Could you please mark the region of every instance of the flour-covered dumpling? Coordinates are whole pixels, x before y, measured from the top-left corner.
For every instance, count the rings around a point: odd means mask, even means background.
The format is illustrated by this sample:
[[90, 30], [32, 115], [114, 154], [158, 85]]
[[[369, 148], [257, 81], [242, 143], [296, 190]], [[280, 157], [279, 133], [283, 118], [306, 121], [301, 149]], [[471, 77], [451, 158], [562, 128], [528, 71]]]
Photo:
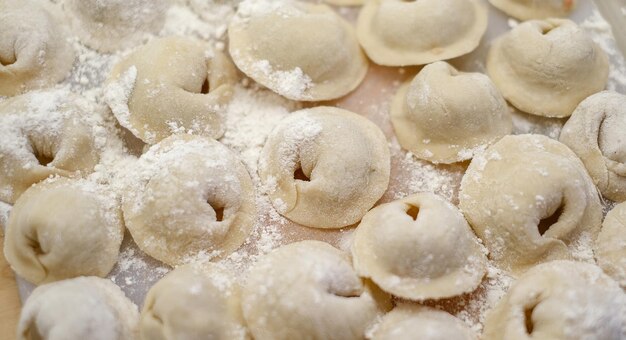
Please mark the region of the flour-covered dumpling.
[[534, 19], [544, 19], [556, 17], [566, 17], [572, 12], [576, 5], [576, 0], [488, 0], [492, 5], [509, 15], [523, 21]]
[[542, 135], [518, 135], [504, 137], [472, 160], [462, 180], [459, 196], [460, 206], [468, 221], [489, 250], [491, 259], [515, 272], [520, 272], [538, 263], [558, 259], [575, 259], [573, 247], [576, 243], [587, 239], [594, 240], [599, 232], [602, 216], [602, 209], [598, 193], [582, 162], [563, 144]]
[[288, 0], [245, 0], [239, 6], [238, 11], [229, 28], [229, 45], [230, 53], [237, 67], [254, 80], [286, 98], [304, 101], [321, 101], [342, 97], [357, 87], [365, 76], [368, 66], [367, 59], [360, 49], [352, 26], [327, 5]]
[[486, 272], [487, 258], [484, 249], [461, 213], [455, 206], [436, 195], [428, 193], [420, 193], [376, 207], [366, 214], [355, 231], [352, 249], [355, 269], [360, 276], [369, 278], [388, 293], [410, 300], [420, 300], [446, 298], [473, 291], [479, 284]]
[[219, 339], [227, 340], [250, 339], [243, 320], [240, 298], [240, 287], [231, 273], [221, 266], [211, 263], [194, 263], [179, 267], [169, 273], [151, 288], [145, 300], [140, 322], [140, 335], [141, 339], [151, 340], [155, 339], [172, 340], [184, 339], [188, 340]]
[[391, 66], [420, 65], [426, 64], [436, 61], [449, 59], [464, 55], [474, 50], [478, 45], [487, 28], [488, 16], [487, 6], [481, 0], [422, 0], [416, 1], [394, 0], [373, 0], [366, 3], [359, 15], [357, 26], [357, 35], [360, 43], [369, 57], [377, 64]]
[[615, 92], [604, 91], [593, 95], [581, 102], [563, 128], [559, 137], [560, 141], [570, 147], [581, 159], [601, 193], [609, 199], [620, 202], [626, 200], [626, 96]]
[[606, 216], [595, 243], [594, 255], [599, 265], [605, 272], [619, 283], [622, 288], [626, 288], [626, 203], [621, 203], [613, 208]]
[[349, 255], [323, 242], [308, 240], [283, 246], [264, 256], [251, 268], [242, 293], [243, 313], [248, 326], [254, 338], [258, 340], [305, 339], [315, 340], [330, 339], [363, 339], [368, 328], [385, 312], [391, 308], [391, 302], [389, 296], [380, 291], [372, 284], [359, 278], [352, 267]]
[[129, 184], [122, 201], [125, 223], [138, 246], [149, 255], [167, 264], [174, 266], [194, 261], [198, 258], [219, 258], [230, 254], [242, 244], [250, 232], [256, 218], [256, 208], [254, 198], [254, 188], [250, 177], [243, 164], [227, 147], [216, 141], [204, 137], [185, 134], [179, 134], [167, 138], [152, 147], [140, 158], [135, 167], [129, 169]]
[[580, 262], [566, 261], [554, 261], [533, 267], [512, 285], [507, 293], [487, 315], [482, 340], [520, 340], [543, 339], [566, 340], [618, 340], [626, 338], [626, 295], [614, 281], [594, 265]]
[[373, 123], [360, 115], [334, 107], [317, 107], [292, 113], [278, 125], [270, 135], [262, 151], [259, 163], [259, 171], [261, 178], [268, 190], [274, 206], [279, 213], [293, 221], [310, 227], [323, 228], [339, 228], [356, 223], [380, 198], [387, 189], [390, 173], [390, 155], [385, 137], [380, 129]]
[[119, 122], [136, 136], [148, 144], [153, 144], [176, 132], [186, 131], [214, 138], [220, 138], [224, 132], [224, 119], [225, 111], [232, 95], [232, 86], [236, 79], [235, 68], [227, 57], [219, 51], [210, 51], [206, 43], [191, 38], [177, 37], [168, 37], [153, 40], [141, 47], [114, 66], [108, 82], [105, 98]]
[[105, 1], [99, 0], [64, 0], [64, 7], [72, 21], [74, 30], [84, 44], [101, 52], [112, 52], [122, 48], [126, 48], [138, 45], [148, 34], [156, 34], [164, 25], [166, 12], [169, 4], [167, 0], [109, 0]]
[[436, 163], [452, 163], [471, 159], [475, 153], [484, 150], [487, 146], [503, 136], [511, 133], [512, 129], [511, 115], [504, 99], [487, 76], [479, 73], [470, 73], [460, 72], [446, 62], [436, 62], [424, 67], [412, 81], [402, 85], [394, 96], [391, 107], [391, 120], [400, 144], [419, 158]]
[[51, 283], [37, 287], [26, 301], [22, 309], [17, 331], [17, 339], [22, 340], [132, 340], [136, 339], [139, 314], [136, 306], [125, 296], [123, 291], [110, 280], [96, 277], [80, 277]]
[[364, 4], [366, 0], [325, 0], [326, 3], [337, 6], [359, 6]]
[[47, 0], [0, 0], [0, 96], [12, 96], [30, 90], [50, 86], [64, 79], [72, 67], [74, 59], [74, 51], [67, 39], [67, 30], [57, 8]]
[[32, 92], [0, 102], [0, 174], [0, 200], [12, 204], [28, 187], [52, 175], [68, 176], [89, 173], [98, 162], [102, 148], [98, 132], [103, 130], [101, 117], [95, 112], [93, 105], [84, 99], [64, 90], [50, 90], [39, 92]]
[[576, 23], [566, 19], [547, 19], [524, 22], [492, 42], [486, 64], [489, 75], [506, 99], [514, 106], [522, 111], [535, 115], [551, 117], [569, 117], [578, 104], [587, 97], [604, 89], [608, 79], [608, 56]]

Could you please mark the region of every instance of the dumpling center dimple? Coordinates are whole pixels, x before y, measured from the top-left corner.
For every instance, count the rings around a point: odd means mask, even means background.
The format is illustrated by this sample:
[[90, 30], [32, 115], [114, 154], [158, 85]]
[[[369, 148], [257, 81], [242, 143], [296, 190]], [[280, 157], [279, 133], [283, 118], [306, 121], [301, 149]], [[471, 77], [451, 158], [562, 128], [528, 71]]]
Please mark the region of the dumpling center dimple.
[[605, 157], [617, 162], [626, 164], [626, 135], [622, 132], [626, 131], [626, 115], [619, 115], [607, 115], [601, 124], [598, 139], [598, 144], [601, 151]]

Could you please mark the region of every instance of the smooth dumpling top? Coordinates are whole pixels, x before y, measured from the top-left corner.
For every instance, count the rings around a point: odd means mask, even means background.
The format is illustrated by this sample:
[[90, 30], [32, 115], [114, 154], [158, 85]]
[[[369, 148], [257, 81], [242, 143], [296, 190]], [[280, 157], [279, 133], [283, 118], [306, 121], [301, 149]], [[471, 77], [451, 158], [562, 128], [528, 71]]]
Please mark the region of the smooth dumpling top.
[[576, 6], [576, 0], [510, 0], [488, 0], [492, 5], [509, 15], [523, 21], [534, 19], [543, 19], [555, 17], [567, 17]]
[[250, 270], [242, 295], [244, 317], [253, 336], [256, 340], [308, 339], [312, 340], [333, 339], [363, 339], [366, 331], [378, 317], [391, 308], [390, 297], [378, 290], [375, 286], [360, 279], [353, 269], [348, 255], [326, 243], [309, 240], [290, 244], [279, 248], [261, 258]]
[[580, 262], [564, 261], [553, 261], [532, 268], [512, 285], [506, 294], [487, 315], [482, 340], [529, 340], [534, 339], [579, 340], [585, 339], [618, 340], [626, 338], [626, 296], [617, 284], [607, 276], [595, 265]]
[[391, 109], [391, 120], [400, 144], [419, 158], [436, 163], [454, 163], [472, 158], [475, 153], [484, 150], [488, 145], [512, 131], [511, 115], [505, 100], [488, 77], [482, 74], [460, 72], [445, 62], [436, 62], [424, 67], [412, 81], [401, 86], [393, 99]]
[[74, 59], [74, 50], [67, 39], [67, 28], [63, 26], [60, 14], [54, 5], [45, 0], [0, 0], [0, 96], [12, 96], [30, 90], [50, 86], [64, 79], [72, 67]]
[[153, 144], [176, 132], [188, 132], [219, 139], [224, 133], [224, 115], [232, 94], [232, 86], [236, 80], [235, 70], [230, 60], [221, 52], [208, 50], [206, 43], [190, 38], [172, 36], [153, 40], [141, 47], [114, 66], [106, 89], [105, 100], [122, 126], [128, 129], [136, 136], [148, 144]]
[[256, 210], [252, 180], [241, 161], [227, 147], [216, 141], [204, 137], [185, 134], [179, 134], [167, 138], [150, 148], [129, 171], [128, 187], [122, 201], [125, 223], [138, 246], [149, 255], [172, 266], [192, 262], [197, 258], [218, 258], [230, 254], [242, 244], [250, 232], [255, 221]]
[[574, 253], [572, 246], [582, 239], [596, 239], [602, 219], [602, 209], [597, 191], [582, 162], [562, 143], [541, 135], [518, 135], [504, 137], [472, 160], [462, 180], [459, 196], [460, 206], [468, 221], [489, 250], [491, 259], [514, 271], [522, 271], [535, 264], [556, 259], [573, 259]]
[[594, 252], [595, 256], [599, 265], [605, 272], [619, 283], [622, 288], [626, 288], [626, 203], [621, 203], [613, 208], [606, 216], [599, 234], [596, 240]]
[[609, 66], [607, 54], [575, 23], [566, 19], [549, 19], [524, 22], [494, 41], [489, 51], [486, 65], [489, 75], [506, 99], [514, 106], [522, 111], [540, 116], [555, 117], [565, 117], [570, 116], [578, 104], [587, 97], [604, 89], [608, 79]]
[[362, 5], [364, 4], [366, 0], [325, 0], [326, 3], [337, 6], [357, 6]]
[[356, 223], [374, 205], [387, 189], [390, 173], [390, 155], [385, 137], [380, 129], [373, 123], [360, 115], [334, 107], [317, 107], [292, 113], [277, 126], [270, 135], [262, 151], [259, 163], [259, 172], [262, 180], [267, 188], [274, 207], [284, 216], [306, 226], [321, 228], [339, 228]]
[[481, 39], [487, 28], [487, 7], [481, 0], [424, 0], [414, 1], [392, 0], [373, 0], [366, 3], [359, 15], [357, 26], [357, 35], [360, 43], [370, 58], [377, 64], [391, 66], [420, 65], [426, 64], [436, 61], [454, 58], [472, 52], [479, 44]]
[[626, 200], [626, 138], [624, 134], [626, 130], [626, 96], [615, 92], [604, 91], [593, 95], [581, 102], [563, 128], [559, 137], [560, 141], [567, 145], [580, 157], [592, 178], [603, 195], [612, 200], [620, 202]]
[[51, 283], [37, 287], [26, 301], [22, 309], [17, 331], [17, 340], [80, 340], [84, 339], [99, 340], [136, 340], [139, 315], [137, 308], [124, 294], [122, 290], [108, 279], [93, 277], [80, 277]]
[[155, 284], [148, 292], [141, 315], [140, 327], [140, 338], [148, 340], [156, 339], [171, 340], [183, 339], [192, 340], [212, 339], [237, 340], [250, 339], [244, 323], [241, 307], [239, 286], [230, 272], [216, 264], [210, 263], [194, 263], [176, 268]]
[[247, 0], [240, 3], [237, 14], [229, 27], [230, 53], [237, 67], [254, 80], [288, 99], [307, 101], [318, 101], [339, 98], [356, 88], [364, 78], [368, 67], [367, 59], [360, 49], [352, 26], [326, 5], [309, 3], [292, 0]]

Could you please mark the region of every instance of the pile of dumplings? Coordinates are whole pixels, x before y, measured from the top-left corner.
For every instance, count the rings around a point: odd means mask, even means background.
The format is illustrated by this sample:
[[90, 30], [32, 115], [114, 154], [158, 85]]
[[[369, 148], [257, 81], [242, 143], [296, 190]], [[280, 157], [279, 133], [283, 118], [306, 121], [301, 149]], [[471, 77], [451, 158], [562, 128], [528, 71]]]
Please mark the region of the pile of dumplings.
[[[608, 55], [568, 16], [576, 7], [575, 0], [378, 0], [326, 0], [328, 4], [295, 0], [246, 0], [238, 2], [227, 30], [227, 47], [221, 50], [198, 38], [158, 35], [165, 23], [169, 0], [0, 0], [0, 201], [13, 206], [6, 224], [4, 254], [17, 275], [38, 286], [24, 304], [17, 331], [17, 339], [514, 339], [626, 339], [626, 95], [606, 90], [609, 71]], [[235, 87], [243, 79], [305, 105], [279, 122], [261, 147], [257, 175], [275, 211], [303, 227], [350, 232], [349, 246], [342, 250], [317, 239], [286, 244], [258, 258], [245, 273], [237, 273], [220, 261], [239, 249], [253, 233], [259, 209], [255, 183], [240, 155], [221, 142]], [[426, 191], [390, 201], [383, 198], [393, 175], [389, 136], [362, 114], [338, 107], [332, 101], [346, 96], [363, 83], [371, 63], [390, 68], [412, 66], [419, 72], [396, 89], [389, 103], [389, 120], [401, 148], [417, 159], [436, 164], [466, 167], [456, 202]], [[144, 253], [174, 269], [148, 290], [141, 312], [107, 276], [116, 265], [126, 230]], [[86, 98], [58, 86], [77, 62], [70, 41], [74, 39], [101, 54], [125, 50], [104, 82], [100, 99], [107, 105], [104, 113]], [[442, 301], [469, 298], [495, 269], [515, 280], [482, 321], [482, 329], [472, 328], [454, 315], [433, 306]], [[121, 192], [94, 176], [105, 158], [106, 141], [123, 129], [144, 148], [128, 167]], [[471, 53], [481, 44], [488, 26], [488, 5], [523, 22], [490, 43], [485, 74], [458, 69], [452, 59]], [[567, 120], [557, 139], [535, 134], [513, 135], [513, 109], [532, 115]], [[593, 246], [594, 263], [580, 261], [575, 248], [589, 239]], [[355, 25], [342, 17], [335, 6], [361, 6]], [[605, 202], [616, 203], [606, 216], [602, 209]]]

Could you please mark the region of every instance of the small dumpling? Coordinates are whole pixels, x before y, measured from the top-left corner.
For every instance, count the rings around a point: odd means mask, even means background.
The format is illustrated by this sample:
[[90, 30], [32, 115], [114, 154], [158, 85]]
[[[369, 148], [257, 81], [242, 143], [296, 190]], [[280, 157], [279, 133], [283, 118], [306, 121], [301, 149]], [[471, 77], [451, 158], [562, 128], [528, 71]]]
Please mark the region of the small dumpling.
[[422, 340], [477, 340], [478, 336], [471, 330], [459, 319], [444, 311], [424, 306], [405, 304], [400, 304], [382, 318], [382, 321], [374, 329], [370, 340], [413, 340], [417, 339]]
[[357, 87], [365, 77], [368, 67], [367, 59], [360, 49], [352, 26], [326, 5], [302, 2], [293, 0], [246, 0], [239, 4], [237, 14], [231, 23], [228, 31], [230, 53], [237, 67], [257, 82], [275, 92], [289, 99], [305, 101], [321, 101], [342, 97]]
[[601, 340], [618, 340], [626, 338], [626, 295], [615, 282], [594, 265], [580, 262], [564, 261], [555, 261], [539, 265], [531, 269], [512, 285], [507, 293], [487, 315], [482, 340], [524, 340], [539, 339], [572, 340], [594, 339]]
[[371, 60], [380, 65], [393, 66], [421, 65], [462, 56], [476, 49], [487, 28], [488, 16], [487, 6], [480, 0], [421, 0], [417, 1], [395, 0], [373, 0], [366, 3], [360, 13], [357, 24], [357, 35], [360, 43]]
[[512, 119], [506, 102], [495, 86], [487, 76], [479, 73], [470, 73], [460, 72], [445, 62], [435, 62], [424, 67], [412, 81], [401, 86], [393, 99], [391, 107], [391, 120], [398, 139], [401, 145], [419, 158], [435, 163], [452, 163], [471, 159], [476, 152], [483, 151], [487, 146], [503, 136], [512, 133]]
[[230, 272], [216, 264], [210, 263], [194, 263], [176, 268], [155, 284], [148, 292], [141, 315], [140, 326], [140, 338], [148, 340], [158, 339], [169, 340], [185, 339], [190, 340], [201, 340], [205, 339], [224, 340], [250, 339], [243, 320], [240, 298], [240, 288]]
[[67, 38], [67, 29], [62, 23], [62, 19], [58, 10], [54, 5], [45, 0], [0, 0], [0, 96], [11, 96], [31, 90], [50, 86], [63, 80], [71, 70], [74, 60], [74, 51]]
[[283, 246], [264, 256], [251, 268], [242, 292], [243, 311], [245, 319], [255, 340], [305, 339], [314, 340], [339, 339], [363, 339], [368, 328], [383, 314], [391, 308], [390, 298], [368, 282], [361, 280], [353, 270], [349, 255], [323, 242], [308, 240]]
[[626, 288], [626, 202], [614, 207], [606, 216], [599, 234], [596, 240], [594, 252], [595, 256], [599, 265], [605, 272], [619, 283], [622, 288]]
[[574, 259], [573, 250], [569, 247], [584, 239], [595, 239], [599, 231], [602, 219], [602, 209], [598, 193], [582, 163], [571, 150], [557, 141], [541, 135], [518, 135], [504, 137], [472, 160], [461, 182], [459, 197], [460, 207], [468, 221], [489, 250], [491, 259], [513, 272], [521, 272], [538, 263], [558, 259]]
[[566, 17], [573, 11], [576, 6], [576, 0], [492, 0], [488, 0], [492, 5], [509, 15], [523, 21], [534, 19], [544, 19], [558, 17]]
[[140, 249], [149, 255], [167, 264], [174, 266], [192, 262], [198, 258], [220, 258], [231, 253], [239, 247], [250, 233], [256, 217], [256, 210], [252, 180], [241, 161], [227, 147], [216, 141], [204, 137], [185, 134], [178, 134], [167, 138], [152, 147], [140, 157], [135, 167], [130, 169], [128, 187], [121, 203], [126, 225]]
[[489, 51], [486, 64], [488, 73], [505, 98], [514, 106], [522, 111], [536, 115], [550, 117], [568, 117], [582, 100], [591, 95], [604, 89], [608, 80], [609, 63], [606, 53], [575, 23], [566, 19], [548, 19], [524, 22], [502, 36], [494, 40]]
[[364, 4], [366, 0], [325, 0], [326, 3], [337, 6], [359, 6]]
[[105, 100], [122, 126], [128, 129], [136, 136], [148, 144], [153, 144], [177, 132], [189, 132], [215, 138], [221, 137], [224, 132], [224, 115], [232, 94], [232, 86], [236, 80], [235, 69], [229, 59], [221, 51], [208, 51], [208, 45], [195, 39], [174, 36], [153, 40], [141, 47], [114, 66], [106, 89]]
[[124, 294], [122, 290], [108, 279], [93, 277], [80, 277], [51, 283], [37, 287], [26, 301], [22, 309], [17, 331], [17, 339], [22, 340], [132, 340], [136, 339], [139, 316], [137, 308]]
[[259, 164], [259, 173], [274, 206], [280, 214], [295, 222], [311, 227], [322, 228], [341, 228], [358, 222], [363, 216], [380, 198], [388, 187], [390, 172], [390, 154], [384, 134], [375, 124], [360, 115], [334, 107], [318, 107], [294, 112], [282, 121], [271, 133], [261, 153]]
[[603, 196], [615, 201], [621, 202], [626, 200], [626, 96], [615, 92], [605, 91], [593, 95], [581, 102], [563, 128], [559, 137], [560, 141], [568, 146], [580, 157], [592, 178]]

